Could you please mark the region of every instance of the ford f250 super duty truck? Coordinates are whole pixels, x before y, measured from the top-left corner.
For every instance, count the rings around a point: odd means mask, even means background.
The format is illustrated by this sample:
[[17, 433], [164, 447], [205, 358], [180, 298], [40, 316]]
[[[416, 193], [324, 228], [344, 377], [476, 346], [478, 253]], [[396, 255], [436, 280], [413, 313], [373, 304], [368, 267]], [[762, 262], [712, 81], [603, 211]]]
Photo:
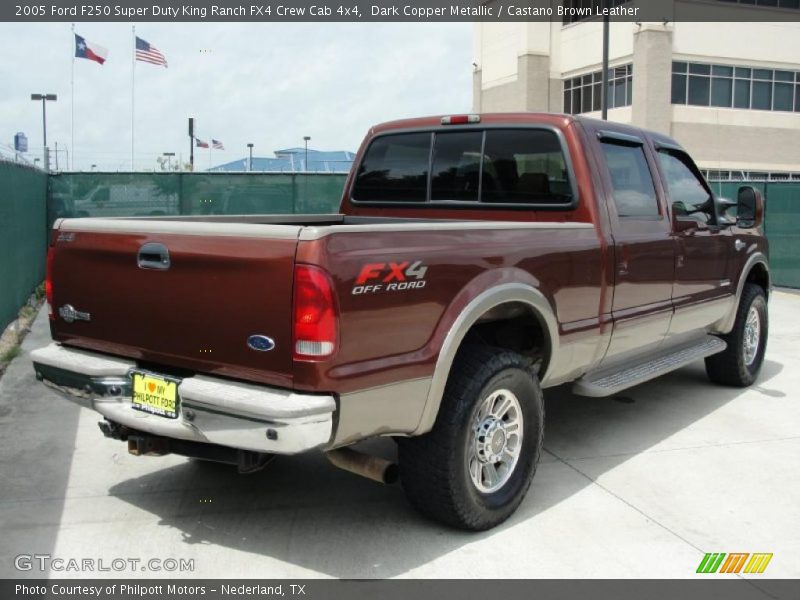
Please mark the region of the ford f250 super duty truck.
[[[716, 197], [685, 150], [671, 138], [624, 125], [571, 116], [544, 114], [486, 114], [420, 118], [381, 124], [368, 131], [345, 187], [340, 214], [295, 216], [203, 216], [66, 219], [55, 223], [48, 255], [46, 288], [54, 344], [32, 353], [38, 379], [102, 415], [101, 430], [108, 437], [126, 441], [131, 454], [176, 454], [237, 464], [242, 471], [255, 471], [275, 455], [321, 450], [338, 466], [384, 481], [398, 474], [410, 502], [425, 515], [460, 528], [479, 530], [501, 523], [519, 506], [532, 480], [542, 446], [544, 421], [542, 389], [571, 382], [576, 395], [606, 397], [702, 358], [712, 382], [745, 387], [757, 378], [767, 343], [767, 298], [770, 292], [767, 243], [762, 234], [763, 200], [754, 188], [740, 187], [736, 202]], [[398, 466], [348, 447], [372, 436], [393, 436], [398, 443]]]

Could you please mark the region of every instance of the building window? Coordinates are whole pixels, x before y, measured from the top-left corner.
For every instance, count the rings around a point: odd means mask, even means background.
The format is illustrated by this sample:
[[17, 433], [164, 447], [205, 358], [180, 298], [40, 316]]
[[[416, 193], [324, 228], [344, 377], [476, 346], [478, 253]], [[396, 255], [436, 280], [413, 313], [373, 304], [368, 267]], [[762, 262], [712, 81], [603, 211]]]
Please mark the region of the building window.
[[[595, 17], [595, 8], [598, 4], [597, 0], [563, 0], [562, 4], [565, 10], [562, 19], [564, 25], [577, 22]], [[622, 5], [630, 0], [609, 0], [607, 5], [609, 8]]]
[[672, 67], [672, 83], [671, 98], [673, 104], [793, 112], [800, 112], [800, 72], [796, 71], [750, 68], [675, 61]]
[[[564, 80], [564, 112], [568, 114], [577, 114], [601, 110], [602, 76], [602, 70]], [[614, 108], [632, 105], [632, 63], [609, 69], [607, 90], [608, 108]]]
[[800, 8], [800, 0], [719, 0], [717, 1], [729, 3], [748, 5], [754, 5], [768, 7], [790, 9], [796, 10]]

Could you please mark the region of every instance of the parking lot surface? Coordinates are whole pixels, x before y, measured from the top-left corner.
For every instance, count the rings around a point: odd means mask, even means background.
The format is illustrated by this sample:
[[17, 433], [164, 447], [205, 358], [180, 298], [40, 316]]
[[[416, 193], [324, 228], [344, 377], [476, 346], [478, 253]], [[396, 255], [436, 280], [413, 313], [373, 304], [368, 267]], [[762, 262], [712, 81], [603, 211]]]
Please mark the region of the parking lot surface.
[[[333, 468], [320, 453], [280, 458], [259, 474], [240, 477], [232, 467], [195, 462], [181, 457], [133, 457], [123, 443], [104, 439], [97, 426], [98, 414], [65, 401], [35, 381], [28, 352], [49, 342], [46, 314], [40, 314], [18, 357], [0, 382], [0, 577], [217, 577], [280, 578], [333, 577], [497, 578], [692, 577], [706, 552], [766, 552], [774, 555], [764, 574], [749, 576], [757, 586], [768, 587], [770, 578], [800, 577], [800, 405], [800, 295], [776, 291], [770, 302], [771, 330], [765, 365], [757, 385], [745, 390], [714, 386], [706, 380], [702, 361], [612, 398], [594, 399], [573, 396], [566, 387], [546, 391], [546, 447], [531, 491], [517, 513], [500, 528], [478, 534], [454, 531], [421, 519], [407, 504], [399, 486], [383, 486]], [[98, 571], [16, 570], [16, 555], [46, 554], [56, 558], [102, 560], [107, 568], [115, 558], [164, 561], [167, 557], [194, 562], [194, 570]], [[391, 439], [365, 443], [367, 449], [390, 456], [395, 452]]]

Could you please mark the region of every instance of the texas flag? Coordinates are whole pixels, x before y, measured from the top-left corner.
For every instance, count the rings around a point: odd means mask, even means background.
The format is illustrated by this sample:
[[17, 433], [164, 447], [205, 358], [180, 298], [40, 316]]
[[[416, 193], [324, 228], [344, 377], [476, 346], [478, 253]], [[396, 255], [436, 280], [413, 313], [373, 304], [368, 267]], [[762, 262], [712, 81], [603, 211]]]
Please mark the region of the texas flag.
[[109, 51], [104, 47], [97, 44], [88, 42], [82, 37], [76, 34], [75, 35], [75, 57], [88, 59], [96, 62], [102, 65], [105, 61]]
[[195, 138], [196, 146], [196, 147], [203, 148], [209, 148], [209, 144], [199, 138]]

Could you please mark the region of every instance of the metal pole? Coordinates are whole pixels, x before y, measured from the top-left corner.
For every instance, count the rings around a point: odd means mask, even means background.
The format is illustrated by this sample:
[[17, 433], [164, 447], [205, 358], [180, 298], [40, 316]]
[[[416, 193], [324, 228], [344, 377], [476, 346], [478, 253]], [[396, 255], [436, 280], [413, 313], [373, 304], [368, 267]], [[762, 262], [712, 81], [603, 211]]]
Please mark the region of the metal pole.
[[[608, 93], [609, 95], [608, 84], [609, 56], [609, 39], [610, 19], [608, 15], [604, 15], [603, 20], [603, 45], [602, 68], [602, 91], [601, 118], [606, 121], [608, 117]], [[604, 7], [607, 8], [608, 0], [603, 0]]]
[[194, 171], [194, 148], [195, 144], [194, 133], [194, 120], [191, 116], [189, 119], [189, 126], [190, 148], [190, 171]]
[[[75, 36], [74, 31], [75, 27], [73, 22], [71, 29], [71, 106], [70, 125], [71, 129], [70, 142], [71, 155], [74, 161], [74, 77], [75, 55]], [[68, 154], [68, 169], [74, 170], [74, 165], [69, 162], [69, 158], [70, 154]]]
[[42, 96], [43, 124], [43, 142], [45, 149], [45, 153], [47, 146], [46, 123], [46, 100], [43, 93]]
[[132, 77], [131, 100], [131, 171], [135, 170], [134, 153], [134, 143], [135, 138], [134, 127], [135, 105], [135, 68], [136, 46], [135, 26], [132, 26]]

